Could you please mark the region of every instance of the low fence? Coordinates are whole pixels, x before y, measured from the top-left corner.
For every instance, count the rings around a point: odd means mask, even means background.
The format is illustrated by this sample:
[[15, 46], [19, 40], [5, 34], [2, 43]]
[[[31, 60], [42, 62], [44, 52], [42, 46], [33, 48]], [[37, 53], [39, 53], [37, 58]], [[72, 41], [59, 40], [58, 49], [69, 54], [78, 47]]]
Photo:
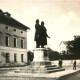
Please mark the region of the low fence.
[[[61, 65], [65, 66], [69, 66], [73, 65], [74, 60], [62, 60], [63, 64]], [[51, 61], [52, 64], [58, 65], [59, 60], [55, 60], [57, 61]], [[76, 60], [76, 65], [80, 65], [80, 60]]]

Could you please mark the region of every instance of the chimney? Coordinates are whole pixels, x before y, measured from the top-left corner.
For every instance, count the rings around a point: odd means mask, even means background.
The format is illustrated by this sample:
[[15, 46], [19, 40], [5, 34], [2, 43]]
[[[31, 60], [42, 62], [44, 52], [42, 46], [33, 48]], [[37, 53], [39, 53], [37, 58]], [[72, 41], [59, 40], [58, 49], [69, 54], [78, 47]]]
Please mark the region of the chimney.
[[7, 12], [4, 12], [4, 15], [8, 18], [10, 18], [11, 14]]

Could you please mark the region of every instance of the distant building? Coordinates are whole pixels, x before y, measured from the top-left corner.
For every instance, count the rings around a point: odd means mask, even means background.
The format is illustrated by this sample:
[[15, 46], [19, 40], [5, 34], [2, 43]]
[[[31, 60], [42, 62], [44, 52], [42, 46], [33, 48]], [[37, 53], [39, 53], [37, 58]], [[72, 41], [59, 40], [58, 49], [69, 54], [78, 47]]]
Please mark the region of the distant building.
[[59, 46], [60, 46], [60, 54], [67, 54], [68, 52], [68, 50], [67, 45], [68, 41], [62, 41]]
[[3, 65], [1, 66], [5, 65], [3, 66], [10, 65], [8, 66], [15, 65], [25, 65], [23, 64], [27, 63], [27, 29], [28, 29], [30, 28], [26, 26], [16, 20], [12, 18], [10, 13], [6, 12], [3, 12], [1, 9], [0, 11], [0, 66]]
[[74, 41], [76, 38], [80, 38], [80, 35], [75, 35], [74, 37]]

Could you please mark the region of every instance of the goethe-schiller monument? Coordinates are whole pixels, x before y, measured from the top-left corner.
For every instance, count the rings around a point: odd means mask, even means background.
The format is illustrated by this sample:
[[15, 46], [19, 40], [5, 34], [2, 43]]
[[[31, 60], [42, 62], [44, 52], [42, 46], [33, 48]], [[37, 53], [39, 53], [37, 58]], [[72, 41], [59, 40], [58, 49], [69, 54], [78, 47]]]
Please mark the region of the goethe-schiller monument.
[[34, 39], [36, 42], [36, 48], [34, 50], [34, 58], [31, 65], [32, 65], [33, 72], [42, 73], [48, 73], [56, 71], [53, 69], [57, 69], [58, 71], [65, 70], [62, 68], [56, 67], [56, 65], [52, 65], [50, 60], [49, 59], [49, 55], [48, 57], [49, 53], [48, 55], [48, 49], [43, 46], [47, 45], [47, 37], [50, 38], [47, 34], [47, 31], [44, 25], [44, 23], [42, 20], [41, 25], [39, 25], [39, 21], [37, 18], [35, 26], [35, 35]]
[[[47, 32], [45, 31], [47, 31], [45, 27], [44, 28], [44, 23], [42, 20], [41, 25], [39, 25], [39, 21], [37, 18], [35, 26], [35, 35], [34, 39], [36, 42], [36, 48], [34, 50], [34, 58], [32, 64], [32, 68], [33, 66], [35, 70], [33, 71], [38, 72], [47, 72], [47, 70], [45, 68], [46, 65], [49, 65], [50, 67], [51, 63], [49, 60], [47, 50], [49, 49], [44, 48], [44, 45], [47, 45], [47, 37], [50, 38], [47, 34]], [[38, 68], [38, 70], [35, 69]], [[45, 55], [46, 53], [46, 57]]]

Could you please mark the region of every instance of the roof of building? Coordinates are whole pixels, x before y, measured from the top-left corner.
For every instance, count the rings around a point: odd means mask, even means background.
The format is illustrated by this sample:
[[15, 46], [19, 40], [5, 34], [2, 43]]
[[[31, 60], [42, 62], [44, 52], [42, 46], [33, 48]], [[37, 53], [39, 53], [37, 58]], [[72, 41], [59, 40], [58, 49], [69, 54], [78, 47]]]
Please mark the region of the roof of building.
[[30, 29], [30, 28], [21, 23], [10, 16], [10, 15], [12, 15], [7, 12], [5, 12], [3, 13], [1, 9], [0, 11], [0, 23], [1, 23], [12, 26], [18, 27], [26, 29]]
[[66, 45], [68, 42], [69, 41], [61, 41], [60, 45], [59, 46], [63, 43], [64, 44]]

